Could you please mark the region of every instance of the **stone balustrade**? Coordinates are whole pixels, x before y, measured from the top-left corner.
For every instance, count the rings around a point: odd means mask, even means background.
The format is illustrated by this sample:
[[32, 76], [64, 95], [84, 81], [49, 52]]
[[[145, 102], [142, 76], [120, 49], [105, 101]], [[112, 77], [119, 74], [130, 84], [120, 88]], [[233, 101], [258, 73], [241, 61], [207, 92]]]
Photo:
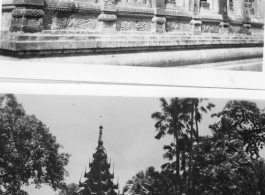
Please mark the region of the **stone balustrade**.
[[192, 34], [211, 33], [251, 34], [263, 34], [263, 28], [264, 22], [263, 18], [264, 6], [264, 0], [244, 1], [246, 0], [212, 0], [208, 1], [192, 0], [3, 0], [2, 5], [2, 29], [13, 32], [36, 33], [54, 30], [58, 31], [71, 30], [84, 30], [93, 33], [113, 34], [128, 33], [137, 33], [150, 34], [157, 33], [161, 34], [184, 33]]

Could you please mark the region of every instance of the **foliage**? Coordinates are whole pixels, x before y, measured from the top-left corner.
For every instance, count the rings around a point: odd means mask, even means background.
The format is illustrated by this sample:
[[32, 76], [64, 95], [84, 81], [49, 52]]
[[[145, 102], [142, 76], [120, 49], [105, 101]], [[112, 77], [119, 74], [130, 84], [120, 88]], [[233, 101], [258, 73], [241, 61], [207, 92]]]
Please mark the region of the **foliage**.
[[[156, 112], [151, 115], [152, 118], [156, 120], [155, 127], [158, 133], [155, 137], [157, 139], [163, 138], [166, 134], [173, 135], [175, 139], [175, 145], [174, 151], [171, 146], [164, 146], [164, 149], [168, 149], [168, 152], [164, 154], [164, 158], [168, 158], [169, 160], [173, 160], [173, 156], [176, 156], [176, 166], [175, 164], [176, 172], [176, 184], [175, 188], [177, 193], [182, 194], [183, 190], [183, 178], [180, 174], [180, 169], [182, 169], [186, 178], [186, 168], [187, 152], [191, 153], [188, 155], [189, 161], [189, 166], [191, 171], [192, 162], [192, 155], [194, 139], [195, 137], [198, 140], [199, 135], [198, 124], [202, 119], [202, 115], [199, 111], [207, 112], [207, 110], [211, 110], [215, 105], [208, 103], [207, 107], [199, 106], [200, 102], [204, 99], [190, 98], [182, 98], [184, 99], [176, 98], [172, 98], [169, 104], [164, 98], [160, 98], [162, 112]], [[189, 174], [189, 184], [191, 179], [191, 172]], [[196, 131], [193, 126], [196, 125]]]
[[77, 193], [79, 190], [79, 185], [74, 183], [70, 183], [72, 184], [68, 184], [65, 189], [62, 189], [59, 193], [58, 195], [73, 195], [77, 194]]
[[[221, 118], [225, 118], [229, 119], [231, 127], [238, 133], [242, 140], [246, 151], [249, 155], [250, 153], [251, 158], [259, 158], [259, 150], [263, 148], [265, 141], [265, 113], [260, 110], [255, 103], [246, 101], [229, 101], [226, 105], [222, 111], [211, 116], [216, 116]], [[215, 126], [219, 124], [214, 124]]]
[[59, 153], [59, 148], [62, 146], [56, 142], [56, 137], [49, 133], [49, 129], [39, 120], [34, 116], [27, 115], [21, 104], [19, 104], [13, 95], [5, 95], [1, 102], [0, 113], [0, 182], [0, 186], [4, 188], [4, 194], [21, 195], [27, 194], [28, 193], [20, 189], [22, 188], [20, 187], [34, 183], [36, 188], [40, 188], [42, 184], [46, 184], [52, 187], [54, 190], [61, 189], [65, 186], [64, 177], [68, 175], [65, 167], [68, 163], [70, 155], [66, 153]]
[[123, 192], [129, 192], [133, 194], [145, 195], [150, 194], [170, 194], [174, 192], [174, 185], [173, 183], [175, 178], [174, 177], [171, 171], [164, 171], [160, 172], [156, 171], [154, 167], [149, 167], [144, 171], [146, 172], [142, 171], [139, 172], [129, 180], [127, 181], [126, 185], [123, 190]]
[[[244, 101], [229, 101], [221, 112], [211, 115], [221, 119], [208, 127], [212, 130], [212, 136], [203, 137], [199, 137], [198, 124], [202, 119], [201, 111], [206, 112], [215, 106], [210, 103], [206, 108], [198, 106], [200, 101], [199, 99], [192, 99], [188, 98], [182, 99], [172, 99], [169, 105], [162, 97], [161, 102], [162, 112], [156, 112], [151, 117], [157, 120], [155, 126], [158, 131], [156, 138], [159, 139], [167, 134], [174, 135], [176, 139], [176, 143], [172, 143], [164, 146], [166, 153], [162, 156], [170, 161], [176, 156], [176, 162], [170, 162], [162, 165], [162, 171], [168, 171], [172, 173], [173, 177], [166, 176], [173, 184], [176, 180], [179, 187], [175, 192], [175, 194], [184, 192], [191, 194], [207, 194], [211, 195], [232, 194], [230, 195], [245, 194], [265, 194], [265, 169], [264, 160], [259, 157], [259, 150], [262, 149], [265, 141], [265, 113], [259, 109], [255, 103]], [[181, 170], [177, 176], [178, 179], [173, 179], [176, 174], [175, 170]], [[196, 127], [196, 131], [193, 125], [194, 123]], [[193, 138], [197, 138], [195, 142]]]

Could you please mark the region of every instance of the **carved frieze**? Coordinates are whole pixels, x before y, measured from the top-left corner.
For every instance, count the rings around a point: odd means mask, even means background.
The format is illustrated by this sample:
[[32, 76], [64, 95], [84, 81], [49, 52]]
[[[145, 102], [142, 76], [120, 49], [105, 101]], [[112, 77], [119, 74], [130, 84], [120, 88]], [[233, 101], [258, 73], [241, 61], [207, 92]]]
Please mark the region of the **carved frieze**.
[[138, 19], [134, 18], [118, 18], [117, 23], [117, 30], [120, 31], [151, 31], [151, 18], [142, 18]]
[[209, 23], [208, 23], [203, 23], [202, 26], [202, 33], [219, 33], [219, 27], [220, 29], [219, 24]]
[[44, 11], [40, 9], [14, 9], [12, 12], [12, 16], [16, 18], [22, 18], [24, 15], [24, 17], [35, 18], [40, 18], [44, 16]]
[[190, 25], [188, 20], [168, 20], [166, 23], [166, 31], [169, 32], [188, 32], [190, 29]]
[[13, 0], [13, 4], [16, 5], [27, 5], [40, 6], [44, 6], [44, 0]]
[[87, 11], [87, 10], [95, 12], [99, 12], [100, 10], [100, 5], [96, 3], [78, 2], [69, 1], [65, 0], [59, 0], [61, 1], [55, 0], [45, 0], [46, 4], [45, 9], [60, 11], [73, 12], [77, 12], [75, 11], [82, 12]]
[[64, 30], [69, 29], [74, 30], [72, 29], [87, 30], [96, 30], [98, 25], [98, 20], [96, 15], [89, 15], [82, 13], [70, 14], [72, 13], [62, 13], [51, 11], [45, 11], [44, 20], [44, 29], [47, 30]]

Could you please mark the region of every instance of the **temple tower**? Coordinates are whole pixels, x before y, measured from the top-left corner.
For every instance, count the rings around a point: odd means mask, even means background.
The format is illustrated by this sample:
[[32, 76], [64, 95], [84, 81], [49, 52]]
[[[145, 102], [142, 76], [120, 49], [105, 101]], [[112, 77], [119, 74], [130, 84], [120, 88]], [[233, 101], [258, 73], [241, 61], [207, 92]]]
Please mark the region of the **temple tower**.
[[89, 167], [90, 169], [88, 173], [85, 171], [84, 177], [87, 179], [83, 182], [79, 181], [79, 186], [83, 188], [79, 193], [81, 195], [117, 195], [117, 194], [114, 190], [114, 189], [118, 189], [118, 184], [114, 184], [113, 182], [114, 174], [114, 164], [113, 167], [113, 173], [111, 174], [109, 170], [110, 168], [110, 163], [112, 162], [108, 162], [107, 158], [107, 154], [105, 149], [103, 145], [102, 132], [103, 127], [101, 126], [98, 128], [100, 129], [99, 134], [98, 145], [96, 149], [96, 151], [93, 155], [93, 159], [91, 163], [89, 161]]

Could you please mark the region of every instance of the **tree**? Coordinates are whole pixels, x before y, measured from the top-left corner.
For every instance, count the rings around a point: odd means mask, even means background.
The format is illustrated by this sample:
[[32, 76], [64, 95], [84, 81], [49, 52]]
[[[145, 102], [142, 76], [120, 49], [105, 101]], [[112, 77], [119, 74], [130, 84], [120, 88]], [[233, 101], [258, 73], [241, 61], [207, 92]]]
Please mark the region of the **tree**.
[[39, 120], [34, 116], [27, 115], [21, 104], [18, 103], [14, 95], [5, 95], [1, 98], [0, 117], [0, 185], [4, 190], [3, 194], [22, 195], [28, 194], [20, 188], [34, 183], [36, 188], [40, 188], [42, 183], [50, 186], [55, 190], [64, 188], [65, 186], [64, 179], [68, 174], [65, 167], [68, 163], [70, 155], [66, 153], [60, 153], [59, 150], [62, 146], [56, 142], [56, 137], [49, 133], [49, 129]]
[[196, 193], [199, 194], [247, 194], [264, 194], [265, 172], [264, 160], [259, 158], [259, 149], [263, 146], [265, 138], [264, 129], [264, 113], [257, 107], [255, 103], [244, 101], [229, 101], [221, 112], [212, 115], [215, 116], [220, 117], [220, 121], [209, 126], [214, 136], [210, 137], [200, 137], [200, 141], [195, 145], [194, 152], [194, 167], [197, 167], [193, 171], [193, 182], [196, 183]]
[[[216, 116], [221, 118], [225, 118], [229, 119], [232, 127], [240, 135], [244, 145], [246, 153], [250, 154], [251, 158], [259, 158], [259, 150], [263, 148], [265, 141], [265, 113], [259, 109], [255, 103], [246, 101], [229, 101], [221, 112], [212, 115], [213, 117]], [[213, 125], [218, 127], [218, 123]]]
[[68, 184], [65, 189], [62, 189], [59, 193], [58, 195], [73, 195], [77, 194], [77, 193], [79, 190], [79, 185], [74, 183], [70, 183], [72, 184]]
[[160, 99], [161, 103], [161, 106], [162, 112], [156, 112], [151, 115], [151, 118], [155, 119], [157, 121], [155, 125], [155, 127], [158, 132], [156, 136], [155, 137], [156, 139], [160, 139], [166, 135], [166, 134], [173, 135], [176, 142], [176, 167], [175, 165], [176, 171], [176, 180], [175, 189], [176, 193], [177, 193], [179, 189], [180, 173], [180, 169], [179, 171], [180, 166], [179, 162], [180, 158], [179, 142], [179, 138], [182, 133], [182, 131], [185, 127], [184, 123], [188, 121], [188, 116], [182, 113], [182, 103], [181, 105], [182, 100], [178, 98], [173, 98], [170, 100], [170, 104], [168, 104], [166, 100], [163, 98]]
[[[162, 112], [155, 112], [150, 116], [157, 121], [155, 127], [158, 132], [155, 138], [159, 139], [166, 135], [166, 134], [173, 135], [176, 141], [176, 148], [175, 152], [176, 160], [176, 173], [177, 177], [176, 182], [176, 192], [182, 194], [183, 184], [181, 188], [178, 184], [182, 183], [180, 175], [180, 156], [182, 156], [182, 159], [186, 159], [185, 154], [186, 150], [182, 151], [183, 147], [181, 145], [187, 145], [183, 141], [188, 142], [189, 146], [188, 147], [190, 151], [189, 160], [189, 172], [188, 191], [190, 188], [192, 158], [193, 138], [196, 137], [198, 141], [199, 132], [198, 127], [198, 122], [202, 121], [202, 116], [198, 109], [204, 111], [202, 112], [207, 112], [207, 108], [209, 111], [214, 105], [210, 103], [205, 109], [202, 105], [199, 109], [199, 103], [204, 99], [190, 98], [185, 98], [181, 99], [177, 98], [172, 98], [169, 105], [164, 98], [160, 98]], [[196, 124], [196, 132], [193, 126], [193, 124]], [[191, 138], [187, 139], [187, 136], [188, 132]], [[180, 139], [182, 139], [182, 144], [180, 145]], [[185, 164], [183, 160], [181, 161]]]
[[145, 195], [150, 194], [155, 195], [168, 194], [172, 194], [174, 191], [174, 181], [175, 177], [172, 177], [172, 172], [168, 170], [166, 171], [159, 172], [155, 170], [155, 168], [151, 166], [152, 167], [148, 167], [145, 171], [141, 171], [139, 172], [129, 180], [127, 181], [126, 185], [123, 190], [125, 192], [129, 191], [130, 193], [135, 194]]

